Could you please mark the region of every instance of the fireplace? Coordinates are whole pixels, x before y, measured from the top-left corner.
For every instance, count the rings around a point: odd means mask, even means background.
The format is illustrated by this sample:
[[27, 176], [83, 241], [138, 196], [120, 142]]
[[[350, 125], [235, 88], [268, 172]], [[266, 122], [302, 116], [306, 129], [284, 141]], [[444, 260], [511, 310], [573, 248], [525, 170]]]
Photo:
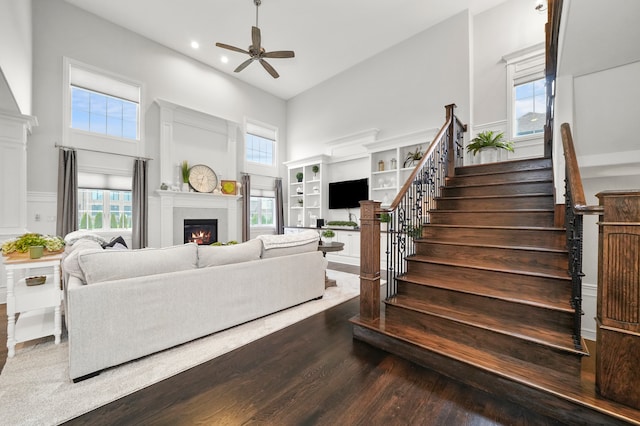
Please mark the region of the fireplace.
[[218, 232], [217, 219], [184, 219], [184, 243], [194, 242], [200, 245], [208, 245], [218, 241]]

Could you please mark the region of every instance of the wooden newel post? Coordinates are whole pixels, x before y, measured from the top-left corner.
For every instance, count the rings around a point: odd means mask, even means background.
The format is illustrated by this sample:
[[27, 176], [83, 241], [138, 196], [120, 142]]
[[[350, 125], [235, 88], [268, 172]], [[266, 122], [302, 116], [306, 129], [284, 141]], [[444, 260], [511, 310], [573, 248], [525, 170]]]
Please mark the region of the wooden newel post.
[[379, 319], [380, 315], [380, 221], [377, 213], [380, 209], [381, 202], [368, 200], [360, 202], [360, 215], [361, 229], [360, 236], [361, 240], [360, 257], [360, 319], [370, 321]]
[[640, 409], [640, 329], [640, 192], [624, 191], [605, 191], [597, 195], [604, 210], [599, 223], [599, 256], [597, 315], [596, 383], [599, 393], [606, 398]]
[[455, 172], [455, 165], [456, 151], [455, 142], [456, 136], [455, 132], [456, 124], [456, 119], [454, 114], [455, 104], [450, 104], [445, 106], [446, 114], [446, 119], [451, 122], [448, 127], [448, 131], [449, 135], [447, 143], [448, 150], [447, 161], [447, 176], [454, 176]]

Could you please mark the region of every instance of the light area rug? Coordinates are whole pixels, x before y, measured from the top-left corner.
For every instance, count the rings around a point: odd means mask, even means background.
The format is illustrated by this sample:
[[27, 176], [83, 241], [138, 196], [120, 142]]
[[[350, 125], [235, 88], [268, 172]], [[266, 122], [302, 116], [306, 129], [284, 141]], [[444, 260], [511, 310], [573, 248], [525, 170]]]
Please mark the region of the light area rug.
[[233, 350], [359, 295], [359, 279], [357, 275], [327, 269], [328, 277], [337, 281], [337, 286], [327, 288], [322, 299], [312, 301], [176, 347], [103, 371], [100, 375], [75, 384], [68, 377], [68, 343], [64, 334], [60, 344], [56, 346], [52, 340], [17, 350], [15, 357], [8, 359], [0, 376], [0, 422], [4, 425], [51, 425], [61, 423]]

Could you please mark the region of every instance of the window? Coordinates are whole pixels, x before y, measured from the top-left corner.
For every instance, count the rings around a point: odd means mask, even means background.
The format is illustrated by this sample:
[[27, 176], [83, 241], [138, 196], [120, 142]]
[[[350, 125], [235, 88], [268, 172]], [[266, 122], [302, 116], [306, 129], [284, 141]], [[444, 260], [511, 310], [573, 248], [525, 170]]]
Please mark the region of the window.
[[130, 229], [132, 225], [131, 191], [104, 190], [100, 189], [78, 188], [78, 229], [85, 229], [102, 230], [117, 229]]
[[545, 79], [541, 78], [536, 80], [516, 85], [514, 88], [514, 137], [534, 134], [543, 132], [546, 117], [545, 98], [546, 94], [545, 87]]
[[88, 143], [95, 143], [96, 136], [107, 139], [134, 142], [140, 141], [142, 126], [140, 112], [141, 84], [98, 68], [65, 58], [65, 89], [68, 93], [65, 102], [65, 142], [75, 146], [81, 146]]
[[531, 139], [542, 138], [546, 117], [546, 88], [544, 74], [544, 45], [540, 44], [514, 53], [503, 58], [507, 64], [507, 103], [508, 139]]
[[250, 216], [251, 218], [250, 223], [252, 227], [262, 227], [264, 226], [273, 227], [275, 223], [275, 197], [250, 196]]
[[246, 121], [245, 132], [245, 159], [248, 166], [257, 166], [276, 167], [276, 145], [277, 128], [261, 123]]
[[127, 139], [137, 139], [138, 133], [138, 104], [127, 100], [118, 98], [71, 85], [71, 128], [96, 133]]
[[247, 134], [246, 137], [246, 157], [247, 161], [271, 166], [274, 164], [273, 151], [274, 141], [257, 135]]
[[96, 173], [78, 172], [78, 228], [95, 230], [132, 229], [132, 208], [131, 177], [124, 176], [100, 174]]

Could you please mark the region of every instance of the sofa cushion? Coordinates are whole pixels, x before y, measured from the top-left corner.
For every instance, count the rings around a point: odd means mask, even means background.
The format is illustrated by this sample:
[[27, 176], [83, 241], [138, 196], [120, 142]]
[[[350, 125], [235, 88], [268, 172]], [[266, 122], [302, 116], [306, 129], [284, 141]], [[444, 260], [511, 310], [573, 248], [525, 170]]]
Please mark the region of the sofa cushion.
[[258, 240], [250, 240], [240, 244], [221, 246], [216, 246], [202, 245], [198, 246], [198, 267], [200, 268], [245, 262], [259, 259], [262, 251], [262, 243]]
[[309, 230], [298, 233], [274, 235], [262, 235], [257, 237], [263, 244], [262, 258], [270, 258], [308, 252], [317, 250], [318, 246], [319, 236], [317, 231]]
[[78, 255], [78, 262], [83, 273], [87, 284], [92, 284], [107, 281], [173, 272], [197, 268], [197, 246], [194, 242], [182, 245], [156, 249], [124, 250], [106, 250], [98, 252], [93, 251], [87, 252], [82, 250]]
[[66, 275], [67, 274], [77, 277], [83, 281], [85, 281], [85, 277], [79, 264], [78, 259], [78, 254], [86, 251], [95, 252], [102, 252], [103, 250], [99, 242], [92, 239], [82, 239], [77, 241], [72, 246], [66, 246], [63, 254], [62, 269]]

